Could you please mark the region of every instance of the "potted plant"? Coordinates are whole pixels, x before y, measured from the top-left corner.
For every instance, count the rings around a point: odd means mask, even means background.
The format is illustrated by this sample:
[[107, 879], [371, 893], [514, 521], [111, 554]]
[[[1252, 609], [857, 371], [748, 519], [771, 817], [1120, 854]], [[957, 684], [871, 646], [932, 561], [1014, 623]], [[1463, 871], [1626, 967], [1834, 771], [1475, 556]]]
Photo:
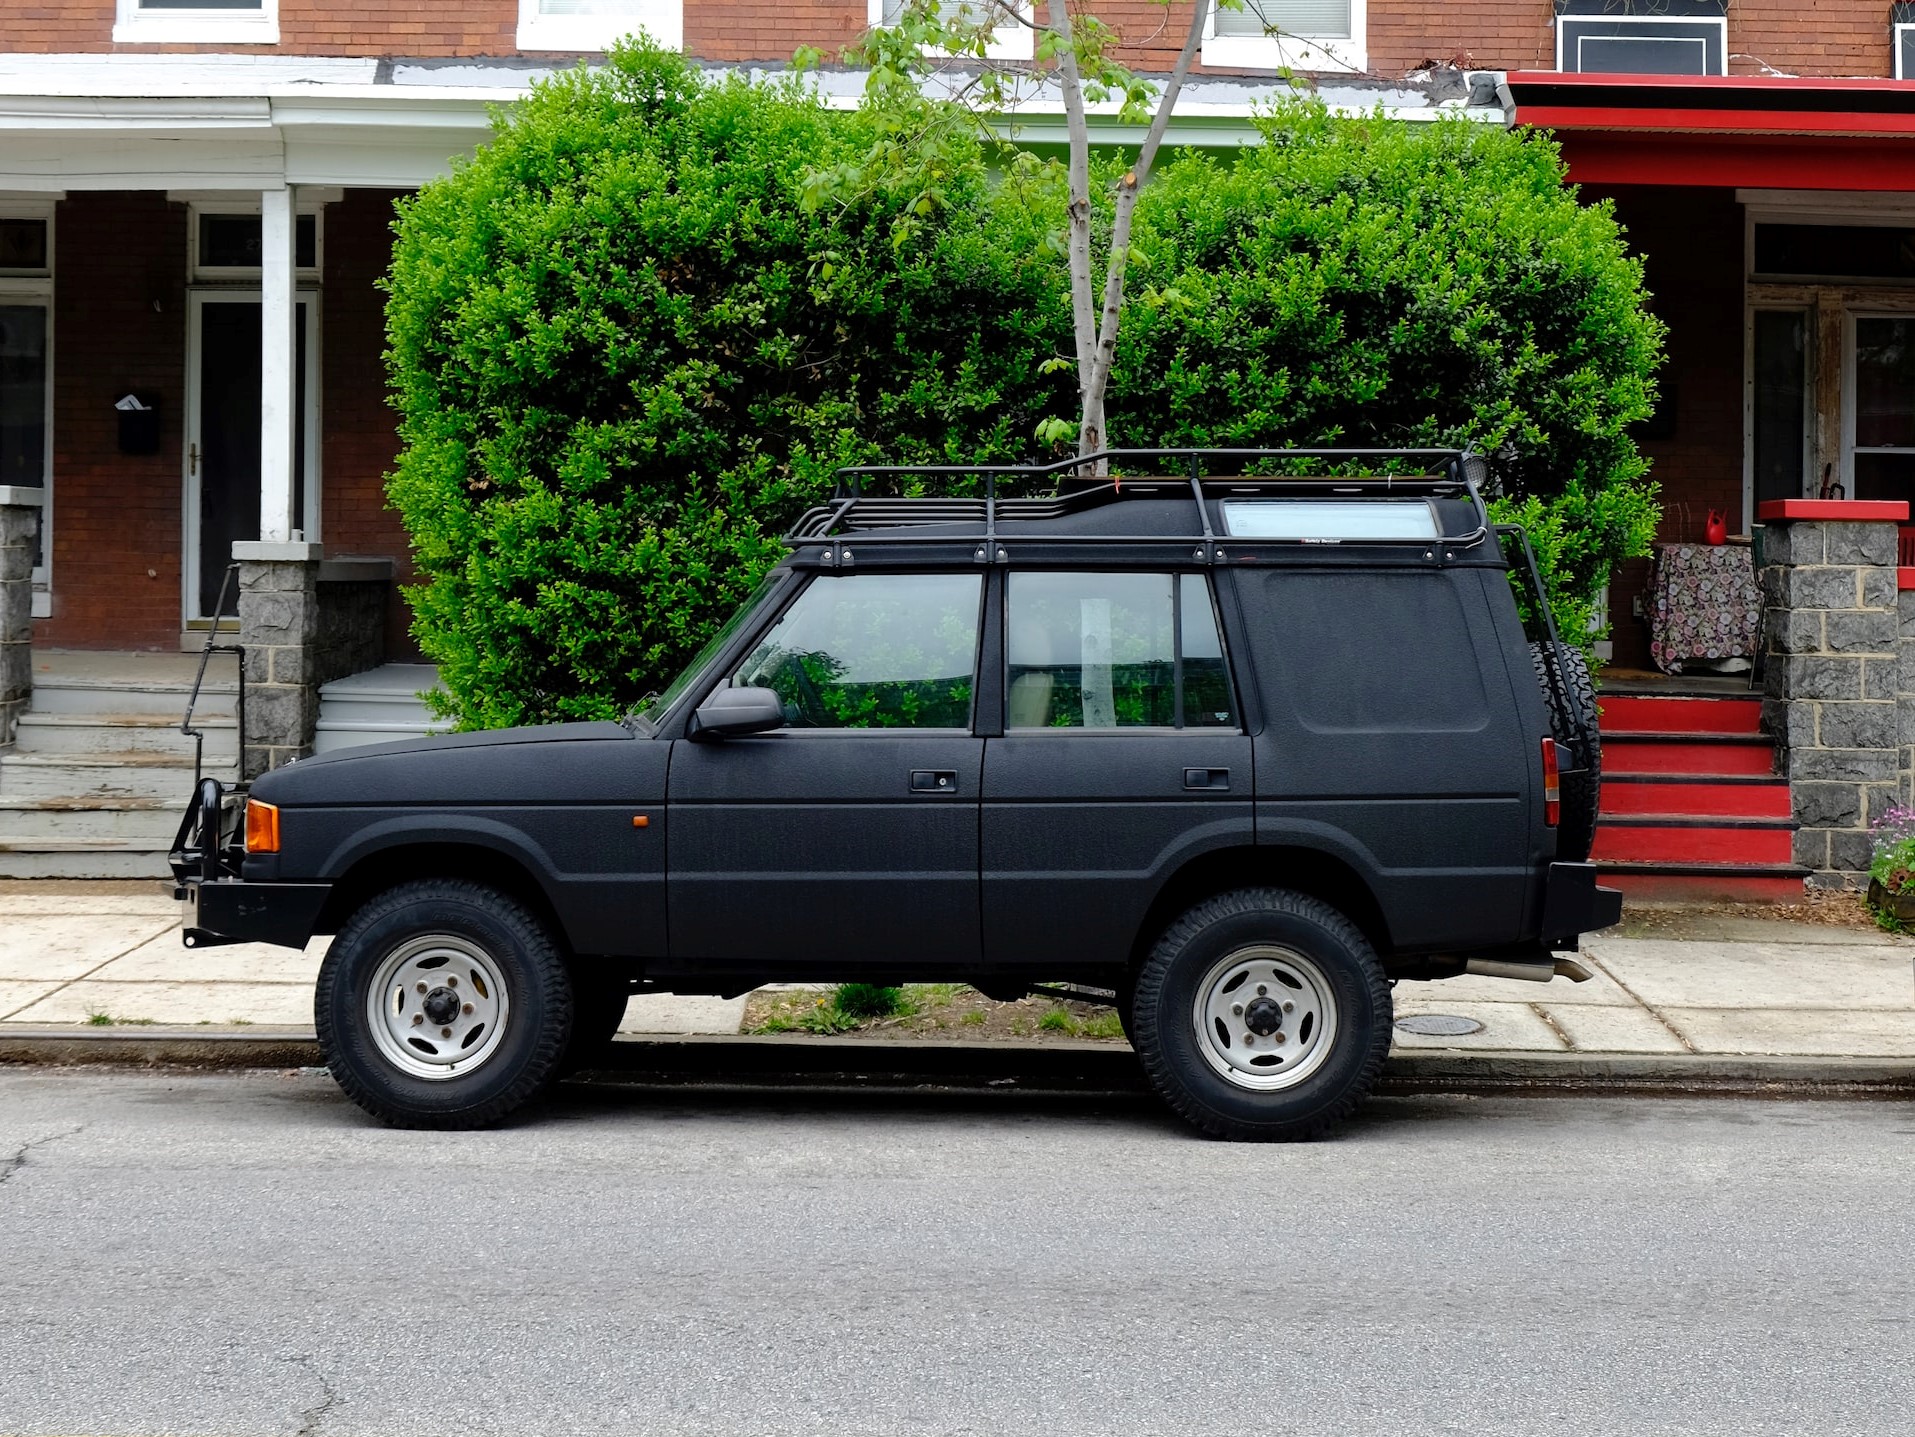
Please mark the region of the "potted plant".
[[1866, 902], [1882, 927], [1898, 932], [1906, 925], [1915, 925], [1915, 810], [1897, 805], [1888, 809], [1872, 827], [1873, 845]]

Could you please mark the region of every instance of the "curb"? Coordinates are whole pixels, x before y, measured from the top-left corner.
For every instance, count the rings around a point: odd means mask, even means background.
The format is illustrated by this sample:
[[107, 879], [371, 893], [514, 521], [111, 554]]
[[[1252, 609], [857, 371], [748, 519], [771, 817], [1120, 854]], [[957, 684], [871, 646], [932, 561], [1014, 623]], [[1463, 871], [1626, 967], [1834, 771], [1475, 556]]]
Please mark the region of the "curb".
[[[975, 1043], [786, 1035], [675, 1035], [618, 1039], [598, 1073], [598, 1081], [679, 1085], [1013, 1088], [1025, 1091], [1139, 1094], [1147, 1089], [1131, 1049], [1117, 1044], [1007, 1042]], [[1843, 1056], [1569, 1053], [1444, 1049], [1398, 1051], [1389, 1058], [1378, 1087], [1384, 1092], [1521, 1090], [1715, 1092], [1796, 1090], [1854, 1094], [1915, 1094], [1915, 1058], [1868, 1058]], [[206, 1069], [283, 1069], [323, 1065], [311, 1028], [202, 1029], [153, 1027], [91, 1031], [23, 1025], [0, 1032], [0, 1065], [57, 1067], [88, 1065]]]

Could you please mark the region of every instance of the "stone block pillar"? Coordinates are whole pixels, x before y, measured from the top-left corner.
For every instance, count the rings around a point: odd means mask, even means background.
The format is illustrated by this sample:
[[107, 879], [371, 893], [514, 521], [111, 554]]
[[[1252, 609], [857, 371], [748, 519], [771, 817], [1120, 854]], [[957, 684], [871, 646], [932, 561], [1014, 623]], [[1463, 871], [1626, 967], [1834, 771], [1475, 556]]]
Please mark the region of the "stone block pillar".
[[245, 651], [245, 732], [241, 735], [242, 775], [248, 779], [311, 753], [317, 720], [319, 680], [314, 667], [314, 652], [319, 632], [318, 582], [323, 552], [319, 544], [243, 542], [234, 545], [234, 557], [240, 563], [239, 640]]
[[1771, 502], [1761, 506], [1761, 575], [1766, 607], [1763, 725], [1776, 742], [1779, 767], [1789, 780], [1795, 821], [1794, 856], [1819, 886], [1860, 887], [1870, 859], [1869, 826], [1902, 797], [1900, 605], [1897, 581], [1898, 521], [1906, 518], [1906, 504], [1807, 500]]
[[31, 575], [44, 495], [43, 489], [0, 485], [0, 750], [12, 745], [17, 720], [29, 705], [32, 689], [31, 636]]

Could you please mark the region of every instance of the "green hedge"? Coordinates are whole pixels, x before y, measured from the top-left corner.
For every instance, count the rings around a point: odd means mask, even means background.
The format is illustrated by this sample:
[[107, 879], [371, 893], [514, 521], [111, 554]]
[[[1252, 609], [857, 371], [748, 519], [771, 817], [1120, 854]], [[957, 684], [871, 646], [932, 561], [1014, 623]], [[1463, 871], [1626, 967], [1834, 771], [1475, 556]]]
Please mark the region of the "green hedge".
[[1488, 455], [1506, 494], [1497, 512], [1529, 524], [1565, 634], [1585, 632], [1590, 598], [1620, 559], [1647, 551], [1657, 515], [1654, 486], [1627, 430], [1650, 413], [1663, 327], [1642, 308], [1640, 262], [1627, 257], [1609, 205], [1583, 206], [1564, 185], [1556, 147], [1531, 135], [1458, 119], [1429, 123], [1334, 119], [1318, 106], [1291, 105], [1261, 119], [1265, 142], [1227, 164], [1188, 154], [1166, 168], [1140, 201], [1135, 243], [1149, 260], [1124, 321], [1112, 383], [1112, 431], [1122, 442], [1166, 444], [1468, 446]]
[[831, 113], [791, 89], [708, 80], [678, 57], [637, 46], [542, 85], [473, 161], [401, 205], [388, 305], [389, 356], [404, 446], [388, 490], [413, 539], [422, 581], [408, 592], [422, 650], [441, 667], [453, 714], [467, 727], [615, 715], [668, 679], [781, 552], [777, 538], [842, 463], [1026, 457], [1037, 420], [1068, 401], [1069, 376], [1040, 374], [1062, 304], [1042, 263], [1042, 216], [993, 209], [981, 159], [955, 180], [938, 221], [902, 252], [888, 238], [907, 195], [875, 193], [849, 212], [806, 214], [799, 197], [805, 168], [863, 151], [873, 137], [860, 117]]
[[[1074, 377], [1040, 367], [1070, 349], [1064, 264], [1050, 238], [1062, 221], [1029, 186], [994, 188], [980, 153], [942, 183], [947, 200], [898, 248], [894, 220], [916, 193], [869, 193], [850, 209], [806, 212], [803, 174], [866, 153], [879, 135], [863, 116], [830, 113], [795, 88], [709, 79], [680, 58], [637, 46], [542, 85], [476, 158], [402, 206], [389, 292], [389, 355], [404, 448], [389, 490], [413, 537], [422, 581], [409, 591], [420, 645], [445, 675], [450, 711], [467, 727], [615, 714], [665, 682], [780, 551], [776, 537], [843, 462], [1030, 459], [1038, 420], [1075, 414]], [[1184, 155], [1163, 166], [1139, 208], [1136, 270], [1111, 395], [1113, 443], [1473, 445], [1491, 451], [1538, 540], [1565, 627], [1577, 626], [1610, 564], [1647, 546], [1655, 501], [1626, 426], [1647, 414], [1661, 329], [1641, 308], [1640, 277], [1607, 210], [1575, 203], [1550, 143], [1460, 121], [1420, 125], [1341, 119], [1304, 106], [1269, 116], [1265, 143], [1228, 165]]]

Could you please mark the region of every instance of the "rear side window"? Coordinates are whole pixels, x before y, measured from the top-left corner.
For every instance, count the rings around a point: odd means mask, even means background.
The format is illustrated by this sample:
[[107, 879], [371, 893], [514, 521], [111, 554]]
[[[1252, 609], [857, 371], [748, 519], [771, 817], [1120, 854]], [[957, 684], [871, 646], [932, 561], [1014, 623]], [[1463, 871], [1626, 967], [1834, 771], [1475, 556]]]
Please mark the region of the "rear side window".
[[863, 729], [910, 728], [965, 729], [970, 728], [982, 583], [980, 575], [868, 575], [820, 576], [811, 583], [733, 675], [733, 685], [770, 687], [783, 700], [788, 724], [794, 728]]
[[1465, 610], [1448, 575], [1440, 573], [1334, 573], [1269, 571], [1265, 576], [1271, 664], [1286, 701], [1306, 727], [1321, 732], [1459, 732], [1480, 729], [1488, 723], [1487, 703]]
[[1236, 727], [1237, 720], [1223, 647], [1207, 581], [1203, 576], [1141, 573], [1016, 573], [1007, 579], [1007, 727], [1014, 730]]

